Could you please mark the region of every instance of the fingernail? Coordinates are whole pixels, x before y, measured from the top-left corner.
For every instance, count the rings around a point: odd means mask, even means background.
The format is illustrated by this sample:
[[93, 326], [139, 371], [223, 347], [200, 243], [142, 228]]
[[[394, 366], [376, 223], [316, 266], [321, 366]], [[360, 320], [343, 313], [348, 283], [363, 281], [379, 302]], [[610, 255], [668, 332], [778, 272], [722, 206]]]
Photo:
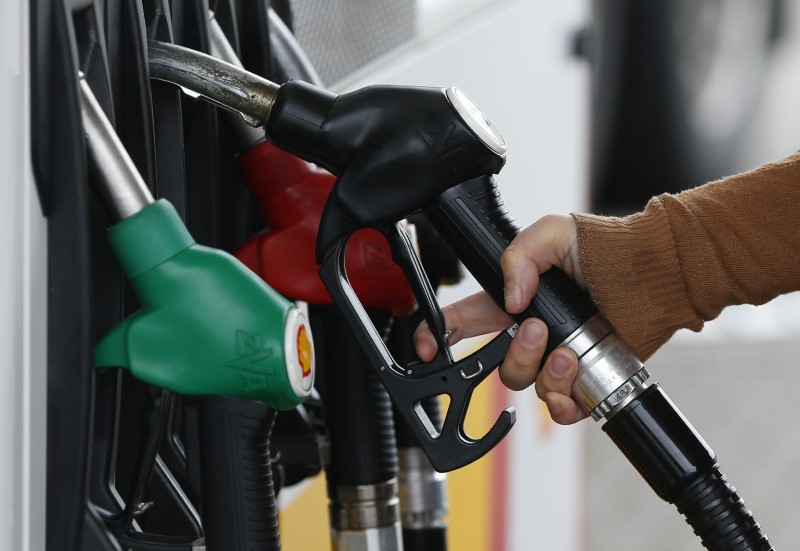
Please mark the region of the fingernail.
[[521, 337], [521, 343], [524, 348], [531, 349], [535, 347], [542, 339], [544, 331], [540, 322], [532, 321], [524, 325]]
[[516, 306], [521, 302], [522, 298], [521, 290], [518, 284], [511, 282], [505, 289], [505, 300], [506, 308], [512, 308]]
[[546, 399], [546, 404], [551, 414], [551, 416], [555, 416], [559, 414], [561, 410], [561, 405], [556, 401], [548, 399], [547, 401]]
[[553, 357], [550, 368], [552, 374], [556, 377], [562, 377], [566, 373], [570, 366], [570, 361], [565, 355], [558, 354]]

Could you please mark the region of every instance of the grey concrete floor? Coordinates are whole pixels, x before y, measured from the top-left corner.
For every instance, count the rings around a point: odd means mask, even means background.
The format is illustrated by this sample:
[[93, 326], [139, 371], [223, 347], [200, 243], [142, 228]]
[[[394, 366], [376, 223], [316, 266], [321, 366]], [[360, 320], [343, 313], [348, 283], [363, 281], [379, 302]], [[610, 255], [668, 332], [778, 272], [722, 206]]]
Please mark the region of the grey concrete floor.
[[[761, 307], [739, 307], [728, 309], [699, 334], [679, 333], [647, 363], [650, 371], [716, 452], [723, 470], [749, 506], [777, 549], [795, 549], [798, 544], [794, 523], [800, 514], [800, 480], [797, 476], [800, 465], [800, 427], [797, 423], [797, 391], [800, 387], [800, 297], [796, 292]], [[702, 549], [698, 539], [672, 506], [660, 501], [597, 426], [588, 429], [590, 477], [587, 548], [592, 551], [664, 551]], [[788, 33], [768, 67], [766, 89], [740, 155], [740, 171], [789, 154], [800, 148], [800, 0], [788, 1]]]

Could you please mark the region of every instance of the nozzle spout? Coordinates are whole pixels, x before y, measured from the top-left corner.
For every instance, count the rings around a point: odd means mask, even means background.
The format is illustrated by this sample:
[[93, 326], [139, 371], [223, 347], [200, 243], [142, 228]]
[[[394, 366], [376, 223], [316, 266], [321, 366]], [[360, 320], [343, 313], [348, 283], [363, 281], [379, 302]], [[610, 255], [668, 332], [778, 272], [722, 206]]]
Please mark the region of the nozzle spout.
[[80, 77], [81, 107], [83, 124], [87, 139], [88, 156], [91, 168], [97, 177], [92, 180], [93, 186], [100, 197], [105, 209], [114, 222], [123, 220], [137, 213], [155, 201], [153, 197], [119, 139], [85, 79]]
[[179, 86], [186, 94], [196, 98], [202, 97], [219, 106], [239, 114], [245, 122], [255, 127], [262, 126], [268, 119], [279, 90], [278, 85], [224, 61], [194, 50], [168, 43], [150, 40], [148, 44], [150, 74], [151, 78], [168, 82]]
[[[213, 57], [217, 58], [244, 70], [244, 66], [235, 51], [215, 17], [212, 11], [209, 11], [210, 39], [210, 50]], [[263, 129], [255, 128], [243, 121], [240, 117], [236, 117], [236, 114], [230, 113], [229, 119], [230, 125], [240, 145], [244, 150], [248, 150], [266, 141], [266, 135]]]

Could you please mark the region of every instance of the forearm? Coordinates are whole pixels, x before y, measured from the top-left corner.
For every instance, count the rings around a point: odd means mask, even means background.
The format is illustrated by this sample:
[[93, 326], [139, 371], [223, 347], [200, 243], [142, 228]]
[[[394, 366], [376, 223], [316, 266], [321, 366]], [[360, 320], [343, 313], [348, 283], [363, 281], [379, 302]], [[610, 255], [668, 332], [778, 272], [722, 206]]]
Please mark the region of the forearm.
[[643, 358], [649, 357], [679, 328], [701, 329], [704, 322], [715, 318], [725, 306], [744, 303], [761, 304], [780, 294], [800, 288], [800, 224], [796, 223], [800, 201], [800, 153], [744, 174], [734, 176], [674, 195], [663, 195], [652, 199], [643, 212], [623, 218], [575, 215], [582, 272], [590, 294], [621, 337]]

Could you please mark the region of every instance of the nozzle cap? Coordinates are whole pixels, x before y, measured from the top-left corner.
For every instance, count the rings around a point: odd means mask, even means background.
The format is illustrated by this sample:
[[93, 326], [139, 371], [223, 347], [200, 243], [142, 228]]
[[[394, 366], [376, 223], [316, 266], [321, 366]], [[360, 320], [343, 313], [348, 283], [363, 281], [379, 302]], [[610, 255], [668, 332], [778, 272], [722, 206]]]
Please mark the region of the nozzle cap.
[[133, 279], [195, 244], [194, 240], [172, 204], [162, 198], [133, 215], [110, 227], [107, 234], [110, 243], [127, 277]]

